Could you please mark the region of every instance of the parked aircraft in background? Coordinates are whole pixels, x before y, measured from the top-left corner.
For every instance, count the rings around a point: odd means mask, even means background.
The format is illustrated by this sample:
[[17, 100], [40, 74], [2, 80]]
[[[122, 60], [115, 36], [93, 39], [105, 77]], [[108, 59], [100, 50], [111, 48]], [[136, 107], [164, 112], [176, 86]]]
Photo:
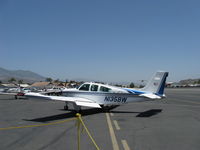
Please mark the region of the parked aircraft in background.
[[65, 89], [61, 92], [61, 96], [53, 96], [45, 95], [40, 93], [36, 93], [30, 92], [25, 94], [25, 96], [40, 99], [42, 99], [64, 101], [66, 104], [63, 109], [68, 109], [68, 103], [72, 103], [75, 110], [78, 111], [83, 107], [103, 108], [104, 106], [117, 105], [125, 104], [130, 102], [145, 101], [155, 99], [161, 99], [165, 97], [164, 90], [165, 85], [167, 76], [168, 76], [168, 72], [158, 71], [160, 72], [156, 72], [156, 73], [153, 77], [147, 84], [144, 88], [139, 89], [121, 88], [113, 86], [96, 83], [91, 82], [87, 82], [83, 84], [77, 89]]
[[16, 99], [19, 97], [24, 97], [25, 93], [31, 92], [31, 90], [30, 89], [17, 87], [18, 88], [6, 88], [2, 90], [0, 90], [0, 95], [13, 95], [15, 98]]

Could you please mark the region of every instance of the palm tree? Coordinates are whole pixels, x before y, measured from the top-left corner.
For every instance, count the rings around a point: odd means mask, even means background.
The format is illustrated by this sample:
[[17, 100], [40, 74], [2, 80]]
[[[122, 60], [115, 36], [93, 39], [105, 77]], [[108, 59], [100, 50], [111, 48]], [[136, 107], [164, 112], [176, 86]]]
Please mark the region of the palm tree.
[[68, 80], [67, 78], [65, 81], [65, 88], [67, 86]]

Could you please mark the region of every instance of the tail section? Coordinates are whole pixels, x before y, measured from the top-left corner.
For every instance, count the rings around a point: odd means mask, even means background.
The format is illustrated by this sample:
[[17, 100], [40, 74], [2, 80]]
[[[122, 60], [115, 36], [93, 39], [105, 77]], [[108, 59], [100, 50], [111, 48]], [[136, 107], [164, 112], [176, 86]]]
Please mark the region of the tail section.
[[167, 75], [168, 77], [168, 72], [164, 72], [160, 71], [158, 72], [156, 72], [156, 73], [153, 77], [147, 84], [144, 88], [140, 89], [143, 91], [146, 91], [151, 92], [155, 94], [160, 96], [164, 96], [164, 89], [166, 81]]

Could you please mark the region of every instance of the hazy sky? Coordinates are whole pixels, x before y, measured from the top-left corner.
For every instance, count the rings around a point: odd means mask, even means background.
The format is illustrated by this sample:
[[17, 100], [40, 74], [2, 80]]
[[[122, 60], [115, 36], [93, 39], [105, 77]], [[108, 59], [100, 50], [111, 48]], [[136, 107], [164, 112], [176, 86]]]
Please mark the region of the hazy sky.
[[189, 78], [200, 78], [200, 1], [186, 0], [132, 0], [128, 1], [106, 0], [10, 0], [0, 0], [0, 67], [8, 69], [17, 69], [30, 70], [38, 73], [44, 76], [62, 79], [75, 79], [79, 78], [83, 79], [100, 80], [111, 82], [132, 81], [147, 79], [157, 70], [165, 70], [170, 72], [169, 81], [174, 81]]

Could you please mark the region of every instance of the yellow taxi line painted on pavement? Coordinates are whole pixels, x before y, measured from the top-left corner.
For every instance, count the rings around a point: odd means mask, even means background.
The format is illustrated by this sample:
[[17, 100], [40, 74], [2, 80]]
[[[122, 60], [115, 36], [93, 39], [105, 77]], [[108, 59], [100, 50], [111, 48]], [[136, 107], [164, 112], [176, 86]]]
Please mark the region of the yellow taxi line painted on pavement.
[[110, 117], [108, 113], [106, 113], [106, 116], [108, 125], [111, 138], [111, 139], [113, 146], [113, 150], [119, 150], [119, 146], [115, 135], [114, 129], [113, 129]]
[[64, 123], [69, 121], [76, 120], [76, 118], [70, 118], [72, 119], [68, 119], [61, 121], [54, 122], [43, 124], [29, 125], [22, 126], [10, 127], [0, 128], [0, 130], [8, 130], [15, 129], [26, 128], [39, 127], [43, 126], [54, 125]]
[[116, 130], [120, 130], [120, 128], [116, 120], [113, 121], [113, 122], [116, 128]]
[[128, 144], [126, 140], [121, 140], [122, 144], [124, 148], [124, 150], [130, 150], [130, 146], [129, 148]]

